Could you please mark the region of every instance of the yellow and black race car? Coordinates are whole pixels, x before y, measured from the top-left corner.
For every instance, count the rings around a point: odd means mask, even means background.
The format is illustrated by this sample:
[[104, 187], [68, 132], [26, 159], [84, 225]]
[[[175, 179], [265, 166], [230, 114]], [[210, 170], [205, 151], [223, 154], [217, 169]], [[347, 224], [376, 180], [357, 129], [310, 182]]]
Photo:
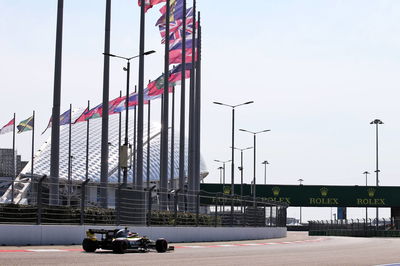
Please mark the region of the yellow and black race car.
[[[86, 232], [87, 236], [82, 243], [83, 249], [87, 252], [94, 252], [98, 249], [111, 250], [115, 253], [123, 253], [130, 250], [145, 252], [152, 250], [155, 250], [160, 253], [168, 251], [174, 250], [174, 246], [169, 246], [167, 240], [161, 238], [156, 240], [156, 241], [148, 239], [146, 236], [140, 236], [136, 233], [132, 232], [126, 228], [124, 229], [107, 230], [103, 229], [90, 229]], [[97, 239], [96, 234], [101, 236], [101, 240]]]

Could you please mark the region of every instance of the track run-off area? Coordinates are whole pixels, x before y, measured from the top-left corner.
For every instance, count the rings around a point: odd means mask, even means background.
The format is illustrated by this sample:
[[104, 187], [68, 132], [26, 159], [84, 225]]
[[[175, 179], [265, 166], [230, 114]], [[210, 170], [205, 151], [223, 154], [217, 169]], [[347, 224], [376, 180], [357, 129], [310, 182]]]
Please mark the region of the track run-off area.
[[32, 246], [16, 247], [6, 246], [0, 247], [0, 265], [175, 265], [188, 265], [192, 266], [199, 265], [203, 266], [208, 265], [386, 265], [400, 265], [400, 248], [400, 238], [362, 238], [340, 237], [311, 237], [305, 232], [288, 232], [287, 238], [246, 241], [195, 243], [174, 243], [175, 251], [164, 253], [149, 252], [145, 253], [134, 252], [122, 254], [114, 254], [109, 251], [98, 251], [94, 253], [84, 253], [80, 246]]

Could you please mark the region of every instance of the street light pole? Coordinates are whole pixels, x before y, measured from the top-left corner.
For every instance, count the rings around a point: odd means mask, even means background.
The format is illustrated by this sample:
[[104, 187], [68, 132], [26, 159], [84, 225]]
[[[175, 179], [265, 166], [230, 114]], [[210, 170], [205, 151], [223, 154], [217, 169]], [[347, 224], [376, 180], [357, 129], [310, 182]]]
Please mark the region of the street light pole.
[[[126, 150], [128, 150], [129, 140], [128, 142], [128, 137], [129, 117], [129, 93], [130, 89], [129, 85], [130, 81], [130, 60], [127, 60], [127, 67], [123, 69], [127, 72], [126, 95], [125, 104], [125, 132], [124, 145], [126, 148]], [[128, 176], [128, 166], [126, 165], [127, 166], [123, 168], [123, 183], [126, 187], [127, 184]]]
[[266, 176], [266, 170], [267, 164], [268, 164], [270, 163], [266, 160], [264, 161], [260, 164], [264, 164], [264, 184], [266, 185], [267, 184], [266, 179], [267, 181]]
[[253, 197], [254, 205], [255, 207], [256, 197], [256, 135], [262, 133], [272, 131], [270, 130], [264, 130], [256, 132], [251, 131], [243, 129], [239, 129], [239, 131], [247, 132], [248, 133], [253, 134], [253, 138], [254, 144], [253, 143], [254, 151], [254, 155], [253, 168], [254, 173], [253, 180]]
[[[302, 208], [300, 205], [300, 226], [302, 223]], [[299, 184], [301, 187], [302, 183], [304, 180], [300, 178], [299, 180], [298, 178]]]
[[236, 148], [235, 149], [240, 151], [241, 153], [241, 165], [242, 166], [238, 167], [241, 173], [241, 179], [240, 194], [242, 200], [243, 197], [243, 151], [254, 148], [252, 147], [248, 147], [243, 149], [239, 148], [234, 147]]
[[[378, 125], [384, 124], [383, 123], [381, 120], [377, 119], [376, 119], [369, 123], [371, 124], [375, 124], [376, 126], [376, 171], [375, 169], [376, 175], [376, 185], [378, 188], [379, 184], [379, 171], [380, 173], [379, 166], [378, 148]], [[379, 210], [377, 206], [376, 211], [376, 225], [378, 228], [379, 214]]]
[[246, 105], [254, 103], [254, 101], [249, 101], [244, 103], [236, 105], [230, 105], [219, 102], [212, 102], [215, 104], [225, 106], [232, 108], [232, 130], [231, 134], [232, 134], [231, 154], [231, 193], [230, 193], [233, 197], [234, 193], [234, 146], [235, 148], [234, 141], [235, 117], [235, 108], [244, 105]]
[[[130, 60], [144, 55], [148, 55], [156, 52], [153, 50], [145, 52], [142, 54], [131, 57], [124, 57], [113, 54], [107, 53], [103, 53], [105, 56], [118, 58], [123, 59], [127, 61], [127, 66], [122, 69], [127, 72], [126, 94], [125, 105], [125, 133], [124, 144], [125, 150], [123, 151], [128, 151], [129, 139], [128, 140], [129, 119], [129, 102], [130, 80]], [[124, 163], [125, 167], [123, 169], [123, 183], [125, 187], [127, 185], [128, 175], [128, 171], [127, 162], [126, 164]], [[128, 159], [128, 155], [127, 153], [125, 157], [127, 161]]]
[[222, 173], [223, 167], [221, 166], [216, 169], [221, 170], [219, 171], [220, 173], [220, 184], [222, 184]]
[[[365, 182], [367, 188], [368, 185], [368, 181], [367, 183], [368, 177], [369, 174], [371, 174], [367, 171], [366, 170], [363, 174], [365, 175]], [[366, 207], [366, 223], [367, 225], [368, 217], [368, 207]]]
[[223, 167], [222, 165], [223, 173], [223, 178], [222, 182], [223, 186], [223, 190], [224, 190], [225, 184], [225, 164], [231, 161], [231, 160], [224, 161], [218, 160], [213, 160], [216, 162], [222, 163]]

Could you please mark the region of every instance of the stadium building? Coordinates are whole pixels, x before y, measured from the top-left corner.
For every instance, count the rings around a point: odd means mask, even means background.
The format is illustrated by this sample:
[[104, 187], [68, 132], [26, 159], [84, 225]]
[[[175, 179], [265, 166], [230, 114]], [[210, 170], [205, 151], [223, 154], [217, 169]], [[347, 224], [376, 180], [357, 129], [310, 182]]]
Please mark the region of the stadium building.
[[[34, 200], [31, 195], [34, 195], [35, 188], [31, 184], [31, 180], [36, 180], [44, 175], [50, 176], [50, 162], [51, 138], [44, 142], [36, 152], [34, 156], [34, 172], [32, 177], [31, 170], [31, 161], [26, 165], [16, 179], [14, 191], [14, 203], [27, 204]], [[86, 180], [86, 157], [87, 123], [83, 122], [72, 125], [71, 144], [71, 163], [70, 174], [71, 182], [78, 188], [81, 183]], [[147, 140], [147, 124], [144, 125], [143, 168], [143, 182], [145, 187], [147, 183], [147, 175], [149, 175], [150, 183], [158, 184], [159, 180], [160, 160], [160, 136], [161, 124], [154, 122], [150, 122], [150, 144]], [[91, 185], [87, 195], [92, 203], [98, 202], [98, 193], [96, 187], [92, 184], [100, 184], [101, 136], [101, 131], [102, 119], [90, 119], [89, 142], [89, 160], [88, 175]], [[118, 184], [119, 178], [118, 170], [119, 146], [119, 115], [109, 115], [109, 176], [108, 180], [110, 187], [108, 190], [110, 206], [113, 206], [115, 197], [115, 189]], [[61, 200], [65, 199], [66, 193], [65, 186], [69, 178], [68, 171], [69, 126], [65, 125], [60, 128], [60, 162], [59, 166], [60, 194]], [[169, 182], [169, 187], [172, 189], [178, 187], [179, 163], [179, 131], [175, 130], [174, 139], [174, 160], [171, 164], [171, 128], [169, 128], [169, 166], [168, 170]], [[11, 185], [0, 199], [0, 203], [6, 203], [11, 201]], [[201, 179], [205, 178], [208, 174], [203, 160], [201, 159], [200, 167]], [[132, 184], [134, 176], [134, 167], [131, 167], [128, 172], [128, 185]], [[129, 142], [133, 145], [134, 128], [132, 123], [129, 127]], [[150, 145], [150, 162], [149, 173], [147, 172], [147, 149]], [[187, 138], [186, 140], [185, 177], [187, 177], [188, 162], [187, 157]], [[121, 122], [121, 132], [122, 144], [124, 141], [125, 123]], [[133, 152], [130, 155], [130, 165], [135, 166]], [[79, 188], [72, 192], [78, 197]], [[174, 176], [171, 178], [171, 168], [174, 167]], [[81, 112], [75, 112], [75, 118], [80, 115]], [[130, 117], [133, 117], [133, 111], [130, 111]], [[122, 170], [119, 177], [122, 181]], [[124, 121], [124, 115], [122, 115], [122, 121]]]

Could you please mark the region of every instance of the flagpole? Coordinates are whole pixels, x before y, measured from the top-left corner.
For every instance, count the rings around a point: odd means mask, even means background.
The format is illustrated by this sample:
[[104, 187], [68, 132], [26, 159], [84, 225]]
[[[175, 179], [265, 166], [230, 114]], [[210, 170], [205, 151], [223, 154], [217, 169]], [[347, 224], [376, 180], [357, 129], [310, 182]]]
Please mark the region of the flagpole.
[[170, 170], [170, 189], [174, 189], [173, 183], [174, 177], [174, 139], [175, 133], [174, 135], [175, 119], [175, 85], [172, 90], [172, 101], [171, 120], [171, 161], [170, 165], [171, 169]]
[[193, 0], [193, 21], [192, 44], [192, 66], [190, 74], [190, 84], [189, 107], [189, 125], [188, 158], [188, 189], [191, 193], [195, 190], [194, 184], [195, 186], [194, 167], [194, 160], [195, 138], [194, 130], [195, 125], [194, 121], [195, 91], [195, 56], [196, 24], [196, 0]]
[[68, 147], [68, 175], [67, 194], [68, 197], [67, 200], [67, 205], [70, 206], [70, 201], [71, 187], [70, 189], [71, 183], [71, 142], [72, 124], [72, 104], [70, 104], [69, 116], [70, 116], [69, 130]]
[[[53, 102], [52, 117], [60, 117], [61, 86], [62, 55], [62, 41], [63, 19], [63, 10], [64, 0], [58, 0], [57, 17], [56, 43], [55, 62], [54, 83], [53, 98]], [[59, 156], [60, 136], [60, 132], [59, 119], [54, 120], [52, 126], [51, 140], [50, 177], [51, 180], [49, 188], [50, 196], [50, 201], [49, 201], [51, 205], [58, 205], [59, 201]]]
[[14, 183], [17, 176], [16, 162], [15, 147], [15, 127], [16, 119], [16, 115], [14, 112], [13, 121], [13, 154], [12, 152], [13, 160], [13, 175], [11, 187], [12, 188], [11, 193], [11, 203], [14, 203]]
[[[89, 142], [90, 124], [90, 119], [89, 119], [85, 122], [87, 122], [86, 143], [86, 182], [89, 178]], [[90, 108], [90, 100], [88, 100], [88, 104], [87, 109], [89, 112]]]
[[139, 61], [138, 96], [138, 114], [137, 137], [137, 156], [136, 173], [137, 171], [136, 180], [137, 189], [141, 190], [143, 186], [143, 134], [144, 128], [143, 130], [144, 114], [144, 61], [145, 39], [145, 5], [146, 4], [142, 3], [140, 9], [140, 30]]
[[163, 145], [161, 145], [162, 136], [163, 128], [162, 124], [163, 122], [163, 114], [164, 98], [164, 94], [161, 94], [161, 102], [160, 100], [161, 109], [160, 126], [161, 124], [160, 131], [160, 175], [160, 181], [161, 183], [161, 178], [162, 168], [161, 170], [162, 164], [162, 160], [163, 156], [162, 153]]
[[186, 66], [186, 0], [183, 0], [183, 22], [182, 29], [183, 33], [182, 40], [182, 65], [181, 90], [180, 121], [180, 129], [179, 164], [179, 188], [182, 192], [184, 188], [185, 176], [185, 108], [185, 104], [186, 94], [185, 90]]
[[[133, 187], [135, 187], [138, 185], [137, 170], [136, 164], [137, 158], [137, 116], [137, 106], [135, 106], [134, 112], [134, 116], [133, 135], [133, 155], [132, 174]], [[135, 93], [137, 92], [137, 86], [135, 86], [134, 94]]]
[[[126, 151], [130, 151], [129, 150], [129, 121], [129, 106], [130, 78], [130, 62], [131, 61], [127, 60], [127, 67], [123, 69], [127, 72], [127, 74], [126, 93], [125, 104], [125, 130], [124, 145], [126, 149]], [[125, 163], [124, 161], [123, 174], [123, 183], [126, 187], [127, 186], [128, 180], [128, 163], [129, 165], [128, 156], [129, 156], [128, 152], [127, 152], [126, 157], [127, 162]], [[134, 188], [134, 176], [132, 176], [132, 180], [133, 186]]]
[[150, 128], [151, 110], [151, 100], [148, 100], [148, 108], [147, 131], [147, 163], [146, 168], [147, 180], [147, 191], [150, 187]]
[[[195, 121], [196, 125], [195, 130], [196, 137], [195, 138], [196, 141], [195, 146], [195, 190], [197, 193], [200, 189], [200, 148], [201, 126], [201, 25], [200, 12], [198, 12], [198, 27], [197, 50], [197, 62], [195, 62], [196, 68], [196, 95], [195, 100], [196, 98], [195, 109]], [[193, 52], [193, 54], [196, 54], [196, 48]]]
[[110, 60], [108, 55], [106, 55], [110, 53], [110, 39], [111, 17], [111, 0], [106, 0], [105, 32], [104, 55], [103, 83], [102, 122], [101, 149], [101, 162], [100, 185], [100, 206], [104, 208], [108, 208], [108, 196], [107, 192], [108, 178], [108, 141], [109, 119], [108, 111], [109, 93], [109, 64]]
[[162, 133], [161, 136], [161, 162], [160, 185], [160, 190], [161, 194], [160, 197], [161, 207], [161, 211], [166, 209], [167, 198], [168, 174], [168, 140], [169, 110], [169, 80], [169, 42], [170, 20], [170, 0], [166, 0], [166, 30], [165, 51], [164, 74], [164, 88], [163, 101], [164, 99], [163, 108]]
[[[122, 111], [120, 111], [118, 115], [119, 115], [119, 123], [118, 140], [118, 150], [120, 149], [121, 145], [122, 127], [121, 129], [122, 123]], [[121, 172], [120, 161], [121, 163], [120, 156], [120, 152], [118, 152], [118, 185], [122, 184], [121, 183]], [[122, 91], [120, 91], [120, 97], [122, 97]]]
[[33, 178], [34, 168], [34, 139], [35, 123], [35, 111], [33, 111], [32, 122], [32, 145], [31, 162], [31, 178]]

